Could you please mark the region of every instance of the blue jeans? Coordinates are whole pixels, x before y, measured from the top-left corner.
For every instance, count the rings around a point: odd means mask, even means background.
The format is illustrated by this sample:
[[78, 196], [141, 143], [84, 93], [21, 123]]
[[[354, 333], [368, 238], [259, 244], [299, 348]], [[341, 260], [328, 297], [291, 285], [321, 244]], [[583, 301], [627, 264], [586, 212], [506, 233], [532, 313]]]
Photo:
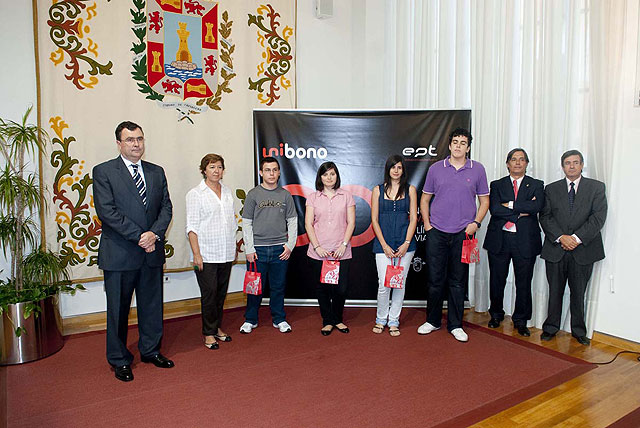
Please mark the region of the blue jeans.
[[[273, 323], [276, 324], [286, 320], [284, 305], [284, 298], [288, 260], [280, 260], [279, 257], [283, 250], [283, 245], [275, 245], [271, 246], [255, 246], [257, 258], [256, 266], [258, 271], [261, 275], [263, 294], [267, 288], [270, 290], [270, 307]], [[261, 304], [263, 295], [255, 295], [247, 294], [247, 304], [245, 314], [245, 321], [254, 324], [258, 324], [258, 311]], [[249, 263], [247, 263], [247, 269], [249, 269]]]

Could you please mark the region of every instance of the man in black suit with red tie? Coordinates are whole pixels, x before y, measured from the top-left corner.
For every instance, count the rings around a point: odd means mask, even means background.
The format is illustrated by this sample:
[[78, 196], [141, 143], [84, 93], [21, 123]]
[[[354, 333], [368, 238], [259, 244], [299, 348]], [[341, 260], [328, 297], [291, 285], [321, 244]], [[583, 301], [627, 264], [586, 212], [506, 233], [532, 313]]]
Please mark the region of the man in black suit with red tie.
[[546, 274], [549, 285], [549, 293], [548, 316], [544, 323], [541, 339], [547, 341], [552, 339], [560, 328], [562, 304], [565, 287], [568, 281], [570, 296], [571, 333], [581, 345], [590, 345], [584, 318], [586, 289], [592, 273], [594, 262], [604, 259], [605, 255], [601, 233], [607, 214], [607, 204], [604, 183], [581, 176], [584, 163], [583, 155], [578, 150], [569, 150], [562, 155], [560, 162], [566, 177], [548, 185], [545, 190], [545, 205], [540, 215], [540, 223], [545, 234], [545, 238], [541, 256], [546, 262]]
[[542, 245], [540, 231], [537, 216], [544, 204], [544, 182], [525, 175], [529, 160], [526, 150], [516, 147], [508, 153], [506, 163], [509, 175], [490, 183], [490, 209], [491, 217], [483, 246], [488, 252], [490, 275], [490, 293], [491, 305], [489, 311], [491, 317], [488, 326], [496, 329], [504, 318], [505, 313], [503, 308], [504, 290], [509, 270], [510, 261], [513, 261], [516, 289], [516, 301], [512, 321], [519, 334], [523, 336], [531, 336], [527, 326], [532, 314], [532, 299], [531, 284], [536, 257], [540, 253]]
[[127, 348], [128, 316], [134, 289], [136, 293], [139, 337], [138, 346], [142, 361], [163, 368], [170, 368], [174, 366], [173, 362], [160, 354], [160, 344], [163, 332], [163, 293], [162, 268], [165, 261], [164, 244], [165, 234], [172, 217], [172, 207], [164, 171], [160, 166], [140, 160], [144, 153], [145, 138], [140, 126], [132, 122], [123, 122], [116, 128], [115, 135], [120, 154], [117, 158], [97, 165], [93, 170], [93, 188], [95, 208], [102, 225], [102, 231], [98, 255], [98, 265], [104, 272], [104, 280], [107, 303], [107, 359], [114, 369], [116, 379], [126, 382], [134, 379], [131, 364], [134, 357]]

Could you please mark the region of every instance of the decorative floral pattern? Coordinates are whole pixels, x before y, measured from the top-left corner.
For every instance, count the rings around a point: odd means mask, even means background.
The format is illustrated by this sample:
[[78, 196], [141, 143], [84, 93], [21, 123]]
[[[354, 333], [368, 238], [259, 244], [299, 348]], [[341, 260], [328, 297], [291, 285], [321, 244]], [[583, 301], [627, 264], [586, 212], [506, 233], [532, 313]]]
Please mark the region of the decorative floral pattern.
[[[293, 58], [292, 49], [288, 39], [293, 35], [293, 30], [288, 25], [283, 29], [282, 36], [278, 34], [277, 29], [280, 25], [277, 19], [280, 15], [268, 4], [258, 7], [256, 16], [249, 14], [248, 26], [255, 25], [259, 28], [257, 41], [265, 49], [261, 56], [265, 59], [258, 66], [257, 80], [248, 79], [249, 89], [257, 91], [259, 101], [269, 106], [281, 97], [276, 94], [282, 89], [288, 89], [291, 85], [291, 81], [285, 77], [291, 68]], [[263, 85], [269, 81], [268, 90], [265, 97]], [[265, 17], [268, 18], [268, 28], [264, 23]]]
[[[238, 223], [238, 232], [242, 232], [243, 219], [242, 216], [244, 208], [246, 197], [246, 191], [240, 188], [236, 190], [236, 197], [241, 201], [241, 207], [239, 211], [236, 215], [236, 219]], [[236, 251], [239, 253], [243, 252], [242, 247], [244, 243], [243, 237], [241, 237], [239, 241], [236, 242]]]
[[235, 51], [235, 45], [230, 42], [231, 30], [233, 21], [229, 21], [228, 13], [226, 10], [222, 15], [222, 21], [219, 26], [220, 42], [220, 58], [224, 65], [220, 71], [220, 76], [224, 80], [218, 86], [215, 94], [209, 98], [198, 100], [196, 104], [201, 106], [204, 102], [212, 109], [217, 110], [221, 110], [219, 104], [222, 99], [222, 92], [230, 93], [233, 91], [229, 86], [229, 82], [237, 75], [233, 71], [233, 66], [231, 54]]
[[[88, 191], [93, 182], [89, 173], [85, 173], [85, 161], [72, 158], [69, 152], [70, 145], [78, 141], [72, 136], [65, 137], [62, 131], [70, 126], [59, 116], [49, 118], [50, 125], [56, 136], [51, 141], [54, 148], [51, 154], [50, 161], [51, 166], [56, 170], [53, 186], [53, 203], [56, 208], [57, 240], [60, 248], [59, 252], [65, 266], [75, 266], [83, 264], [90, 266], [97, 265], [97, 254], [101, 232], [101, 224], [95, 212], [93, 195]], [[174, 254], [174, 247], [166, 242], [165, 247], [165, 255], [171, 258]]]
[[91, 266], [97, 264], [97, 254], [101, 225], [95, 213], [92, 195], [88, 193], [88, 188], [93, 183], [88, 173], [84, 173], [85, 162], [72, 158], [69, 154], [69, 146], [77, 140], [72, 136], [64, 137], [63, 130], [69, 127], [59, 115], [48, 120], [56, 136], [52, 140], [53, 147], [58, 149], [52, 151], [50, 159], [51, 166], [56, 168], [56, 172], [53, 185], [53, 203], [56, 208], [57, 240], [60, 247], [60, 254], [65, 264], [73, 266], [84, 264]]
[[[74, 84], [77, 89], [82, 90], [93, 87], [99, 82], [97, 75], [111, 75], [112, 61], [102, 64], [97, 61], [98, 53], [98, 44], [87, 36], [90, 31], [89, 21], [97, 15], [95, 2], [90, 6], [86, 6], [92, 0], [66, 0], [56, 2], [50, 7], [48, 24], [50, 28], [50, 38], [58, 48], [56, 51], [51, 52], [50, 59], [56, 67], [65, 60], [65, 53], [70, 57], [64, 67], [70, 71], [65, 77]], [[81, 61], [89, 68], [86, 72], [92, 77], [85, 81], [85, 74], [81, 70]], [[87, 48], [83, 43], [86, 36]], [[83, 12], [87, 12], [83, 19]]]

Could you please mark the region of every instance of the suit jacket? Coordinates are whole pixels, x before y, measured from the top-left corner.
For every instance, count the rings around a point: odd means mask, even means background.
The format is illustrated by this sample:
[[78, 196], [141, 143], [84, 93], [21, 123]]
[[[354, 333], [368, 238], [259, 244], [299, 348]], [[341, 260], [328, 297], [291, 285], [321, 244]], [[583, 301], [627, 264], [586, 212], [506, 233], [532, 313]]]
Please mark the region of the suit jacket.
[[540, 215], [540, 223], [545, 234], [541, 257], [551, 262], [559, 262], [565, 253], [560, 244], [555, 242], [561, 235], [577, 235], [582, 242], [572, 253], [576, 262], [582, 265], [590, 264], [605, 257], [601, 233], [607, 214], [607, 204], [604, 183], [597, 180], [582, 177], [574, 200], [573, 213], [569, 215], [569, 208], [567, 184], [564, 178], [546, 186], [545, 193], [545, 205]]
[[[98, 165], [93, 170], [93, 187], [95, 208], [102, 225], [102, 232], [98, 254], [98, 266], [104, 270], [122, 271], [139, 269], [145, 260], [152, 267], [162, 266], [165, 262], [164, 243], [165, 234], [172, 217], [172, 205], [170, 199], [164, 170], [159, 166], [142, 160], [142, 167], [146, 186], [147, 208], [143, 203], [132, 177], [121, 156]], [[151, 231], [160, 238], [155, 247], [155, 251], [148, 253], [138, 245], [141, 233]]]
[[[483, 247], [493, 253], [499, 253], [502, 247], [503, 236], [502, 229], [508, 220], [516, 224], [516, 235], [521, 256], [529, 258], [539, 255], [542, 247], [542, 241], [537, 217], [544, 205], [544, 182], [525, 175], [522, 180], [516, 200], [510, 175], [491, 182], [490, 187], [490, 210], [491, 216], [484, 242]], [[513, 210], [500, 204], [514, 200]], [[522, 212], [530, 215], [519, 217]]]

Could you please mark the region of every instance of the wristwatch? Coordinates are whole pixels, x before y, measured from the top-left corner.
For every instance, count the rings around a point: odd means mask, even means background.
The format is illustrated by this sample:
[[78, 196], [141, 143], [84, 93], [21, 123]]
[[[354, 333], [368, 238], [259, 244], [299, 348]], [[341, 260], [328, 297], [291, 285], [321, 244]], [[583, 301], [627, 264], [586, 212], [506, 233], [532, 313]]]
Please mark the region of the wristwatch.
[[474, 220], [473, 223], [475, 223], [479, 229], [481, 227], [481, 223], [477, 221]]
[[348, 243], [343, 241], [342, 243], [346, 248], [348, 245]]

